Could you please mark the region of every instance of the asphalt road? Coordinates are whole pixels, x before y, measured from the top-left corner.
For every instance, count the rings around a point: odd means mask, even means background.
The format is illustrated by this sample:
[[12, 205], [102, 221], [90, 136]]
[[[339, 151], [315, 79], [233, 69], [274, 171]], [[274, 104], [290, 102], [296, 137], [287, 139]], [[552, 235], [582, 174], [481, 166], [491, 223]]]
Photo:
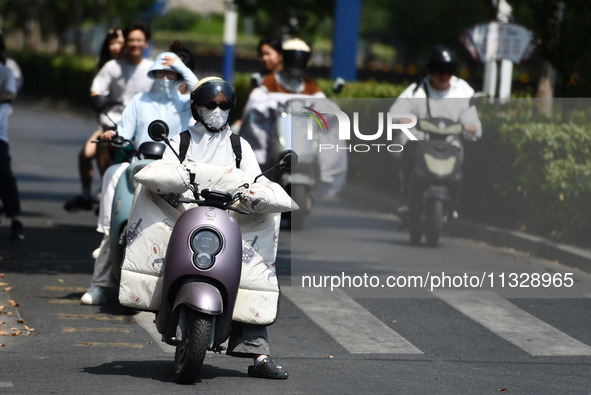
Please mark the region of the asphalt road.
[[250, 361], [217, 354], [207, 356], [200, 380], [193, 386], [181, 386], [173, 383], [171, 350], [158, 341], [150, 321], [154, 315], [127, 311], [115, 304], [83, 307], [78, 300], [90, 283], [93, 264], [91, 253], [101, 239], [95, 231], [96, 217], [92, 212], [66, 213], [61, 205], [80, 191], [76, 167], [76, 153], [96, 125], [92, 113], [80, 114], [52, 105], [17, 103], [10, 121], [11, 151], [22, 197], [27, 239], [23, 242], [9, 241], [5, 217], [0, 226], [0, 306], [9, 314], [0, 314], [0, 329], [15, 336], [0, 336], [0, 392], [13, 393], [191, 393], [196, 391], [230, 393], [492, 393], [500, 391], [537, 394], [591, 394], [591, 275], [582, 271], [507, 249], [493, 247], [466, 239], [443, 236], [437, 248], [409, 246], [407, 233], [399, 230], [396, 216], [376, 210], [371, 201], [361, 206], [334, 199], [319, 202], [301, 232], [282, 232], [277, 265], [282, 292], [279, 320], [269, 328], [273, 358], [290, 372], [288, 381], [276, 382], [249, 378], [245, 372]]

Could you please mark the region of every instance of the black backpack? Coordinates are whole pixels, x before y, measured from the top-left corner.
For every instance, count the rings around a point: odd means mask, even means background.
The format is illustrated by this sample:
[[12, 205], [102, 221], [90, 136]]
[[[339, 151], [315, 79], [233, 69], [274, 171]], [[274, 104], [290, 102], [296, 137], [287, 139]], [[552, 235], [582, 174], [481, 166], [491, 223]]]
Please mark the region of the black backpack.
[[[185, 159], [187, 153], [191, 138], [190, 137], [190, 132], [187, 130], [179, 134], [180, 135], [179, 156], [182, 163]], [[240, 141], [240, 137], [235, 134], [231, 134], [230, 137], [232, 148], [236, 157], [236, 166], [239, 170], [242, 157], [242, 153]]]

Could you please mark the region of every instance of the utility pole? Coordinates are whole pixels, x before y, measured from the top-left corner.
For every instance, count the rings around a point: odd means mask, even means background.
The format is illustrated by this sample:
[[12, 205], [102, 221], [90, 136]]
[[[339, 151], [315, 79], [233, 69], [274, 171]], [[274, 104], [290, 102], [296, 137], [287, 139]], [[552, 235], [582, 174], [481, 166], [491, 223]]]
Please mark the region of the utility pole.
[[333, 53], [332, 76], [333, 80], [339, 77], [350, 81], [356, 79], [356, 58], [361, 0], [335, 0], [335, 13], [334, 18], [335, 22], [333, 42]]
[[223, 79], [231, 83], [233, 79], [234, 63], [234, 49], [236, 41], [238, 16], [237, 7], [232, 0], [227, 0], [225, 3], [226, 7], [224, 21], [224, 37], [223, 35], [224, 51], [222, 74]]
[[[487, 61], [485, 65], [483, 84], [483, 90], [489, 97], [510, 98], [513, 66], [513, 61], [506, 59]], [[512, 16], [512, 7], [508, 4], [506, 0], [492, 0], [494, 6], [496, 10], [496, 21], [503, 23], [509, 23]]]

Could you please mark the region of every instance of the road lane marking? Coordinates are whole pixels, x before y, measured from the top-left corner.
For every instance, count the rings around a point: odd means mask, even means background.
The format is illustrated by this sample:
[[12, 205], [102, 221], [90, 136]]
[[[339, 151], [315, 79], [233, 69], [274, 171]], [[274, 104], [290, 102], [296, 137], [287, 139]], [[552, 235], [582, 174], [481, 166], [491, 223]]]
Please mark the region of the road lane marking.
[[343, 291], [336, 289], [332, 291], [323, 288], [315, 289], [287, 286], [281, 286], [281, 292], [305, 314], [332, 337], [350, 353], [355, 354], [363, 353], [380, 354], [422, 354], [424, 353], [381, 321], [347, 295]]
[[56, 316], [57, 319], [72, 320], [85, 320], [108, 321], [123, 321], [125, 318], [118, 316], [101, 315], [83, 314], [75, 314], [57, 313]]
[[81, 332], [100, 332], [104, 333], [105, 332], [128, 333], [132, 332], [134, 328], [111, 328], [107, 327], [95, 328], [88, 327], [78, 328], [68, 327], [64, 327], [63, 329], [62, 327], [62, 332], [68, 333]]
[[8, 381], [0, 381], [0, 388], [14, 388], [14, 386], [12, 382]]
[[131, 343], [111, 343], [89, 342], [85, 342], [83, 343], [76, 343], [75, 346], [79, 346], [100, 347], [113, 347], [134, 348], [143, 348], [144, 346], [143, 344]]
[[529, 354], [535, 356], [591, 356], [591, 347], [573, 338], [516, 306], [505, 299], [490, 291], [452, 290], [436, 290], [433, 294], [454, 308], [499, 336], [513, 344]]
[[49, 299], [49, 303], [54, 304], [81, 304], [80, 299]]
[[65, 291], [74, 292], [86, 292], [88, 289], [88, 287], [74, 286], [46, 286], [41, 289], [43, 291], [54, 291], [61, 292]]
[[154, 322], [155, 314], [150, 312], [142, 311], [134, 316], [135, 321], [153, 338], [155, 343], [166, 353], [175, 353], [176, 347], [169, 345], [162, 341], [162, 337], [157, 331], [156, 326]]

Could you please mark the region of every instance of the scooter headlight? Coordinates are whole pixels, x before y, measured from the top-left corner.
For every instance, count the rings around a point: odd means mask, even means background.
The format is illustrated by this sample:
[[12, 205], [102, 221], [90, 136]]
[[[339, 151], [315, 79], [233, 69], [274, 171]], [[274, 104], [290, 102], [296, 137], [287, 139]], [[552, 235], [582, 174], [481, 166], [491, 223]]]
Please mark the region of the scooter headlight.
[[209, 229], [203, 229], [194, 233], [191, 239], [191, 247], [194, 252], [193, 260], [195, 265], [200, 269], [208, 269], [215, 263], [215, 255], [218, 254], [221, 249], [222, 241], [218, 233]]

